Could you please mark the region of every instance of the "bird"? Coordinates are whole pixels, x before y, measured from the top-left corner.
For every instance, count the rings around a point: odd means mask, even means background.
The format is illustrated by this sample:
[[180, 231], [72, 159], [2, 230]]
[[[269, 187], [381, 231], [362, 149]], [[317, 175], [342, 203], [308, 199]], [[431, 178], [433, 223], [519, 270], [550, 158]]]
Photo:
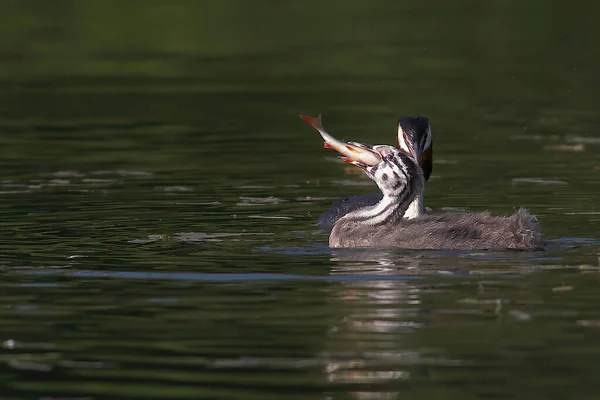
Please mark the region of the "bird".
[[346, 161], [362, 169], [377, 185], [381, 191], [381, 200], [375, 204], [352, 210], [336, 221], [329, 235], [329, 246], [333, 248], [392, 248], [421, 249], [492, 250], [511, 249], [530, 250], [543, 249], [543, 238], [537, 219], [525, 207], [508, 216], [496, 216], [486, 212], [468, 212], [458, 211], [429, 213], [409, 219], [405, 218], [406, 212], [412, 204], [423, 192], [425, 181], [423, 167], [404, 151], [388, 145], [379, 145], [373, 146], [361, 145], [360, 152], [370, 152], [370, 158], [377, 161], [365, 163], [366, 157], [358, 158], [347, 156]]
[[[398, 149], [404, 153], [414, 158], [418, 163], [422, 170], [425, 181], [428, 181], [432, 172], [433, 154], [433, 148], [431, 127], [429, 119], [423, 116], [408, 116], [399, 118], [397, 125], [397, 131]], [[332, 227], [337, 220], [348, 213], [361, 208], [372, 206], [381, 201], [382, 197], [381, 193], [376, 194], [356, 195], [346, 198], [337, 200], [324, 212], [319, 216], [316, 222], [317, 226], [324, 229]], [[408, 219], [416, 218], [425, 214], [422, 191], [413, 201], [407, 209], [405, 213], [404, 217]]]

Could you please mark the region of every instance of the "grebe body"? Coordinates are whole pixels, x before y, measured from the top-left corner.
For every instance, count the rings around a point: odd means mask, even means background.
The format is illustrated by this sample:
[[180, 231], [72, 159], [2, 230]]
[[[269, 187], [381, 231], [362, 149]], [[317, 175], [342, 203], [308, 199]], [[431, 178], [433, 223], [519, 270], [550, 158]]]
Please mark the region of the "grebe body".
[[536, 218], [523, 208], [509, 216], [494, 216], [487, 212], [444, 212], [432, 213], [409, 219], [404, 217], [407, 209], [423, 191], [425, 181], [422, 168], [413, 158], [391, 146], [377, 146], [369, 147], [365, 145], [361, 151], [369, 151], [379, 156], [379, 162], [368, 165], [358, 161], [350, 162], [361, 168], [378, 186], [382, 193], [379, 203], [351, 211], [336, 221], [330, 234], [329, 241], [330, 247], [389, 247], [413, 249], [538, 249], [543, 247], [543, 240]]

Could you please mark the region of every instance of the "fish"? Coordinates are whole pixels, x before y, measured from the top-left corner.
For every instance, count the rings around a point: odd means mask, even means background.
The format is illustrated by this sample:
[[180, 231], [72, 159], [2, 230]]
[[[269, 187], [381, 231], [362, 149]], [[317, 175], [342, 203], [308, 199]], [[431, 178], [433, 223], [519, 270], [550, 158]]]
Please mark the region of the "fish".
[[366, 146], [361, 144], [344, 142], [335, 138], [324, 130], [321, 120], [321, 113], [315, 118], [303, 115], [299, 115], [301, 119], [308, 123], [319, 132], [324, 141], [324, 148], [336, 150], [345, 157], [344, 162], [348, 163], [359, 162], [366, 165], [377, 165], [381, 160], [381, 156]]

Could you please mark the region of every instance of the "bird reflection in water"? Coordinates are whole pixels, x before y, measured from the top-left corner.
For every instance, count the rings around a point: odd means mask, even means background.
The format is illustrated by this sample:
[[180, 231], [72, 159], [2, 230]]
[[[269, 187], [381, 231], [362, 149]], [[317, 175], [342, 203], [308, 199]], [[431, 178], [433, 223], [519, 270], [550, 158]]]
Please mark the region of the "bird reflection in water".
[[[418, 274], [411, 277], [409, 270], [418, 271], [423, 261], [411, 255], [402, 255], [392, 251], [334, 251], [331, 259], [333, 266], [330, 275], [357, 278], [340, 280], [336, 291], [332, 291], [332, 300], [340, 312], [334, 316], [328, 336], [326, 352], [328, 359], [326, 370], [328, 382], [337, 385], [349, 385], [357, 388], [351, 392], [356, 399], [397, 399], [398, 392], [389, 390], [393, 385], [417, 375], [422, 377], [426, 370], [422, 366], [423, 353], [414, 341], [414, 335], [423, 325], [423, 311], [421, 307], [420, 289], [412, 278], [419, 278]], [[382, 385], [382, 390], [377, 390], [378, 385]], [[360, 389], [368, 386], [368, 390]]]

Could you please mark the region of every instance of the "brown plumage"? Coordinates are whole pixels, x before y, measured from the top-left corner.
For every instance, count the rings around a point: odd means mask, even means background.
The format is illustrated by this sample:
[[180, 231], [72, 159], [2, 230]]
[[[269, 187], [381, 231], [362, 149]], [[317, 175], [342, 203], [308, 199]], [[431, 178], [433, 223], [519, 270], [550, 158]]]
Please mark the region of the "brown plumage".
[[522, 208], [510, 216], [495, 216], [485, 212], [447, 212], [430, 214], [414, 219], [400, 219], [394, 224], [367, 225], [355, 220], [343, 218], [336, 223], [331, 233], [329, 241], [330, 247], [392, 247], [412, 249], [535, 249], [542, 248], [543, 242], [536, 218], [525, 209]]
[[353, 163], [363, 169], [367, 175], [376, 182], [383, 194], [383, 198], [378, 204], [350, 212], [336, 222], [330, 235], [329, 242], [330, 247], [388, 247], [412, 249], [540, 249], [543, 245], [543, 239], [536, 218], [530, 214], [528, 210], [522, 208], [510, 216], [495, 216], [485, 212], [444, 212], [428, 214], [412, 219], [401, 218], [409, 205], [423, 190], [424, 184], [423, 174], [416, 161], [391, 146], [374, 146], [371, 150], [381, 155], [381, 161], [376, 165], [367, 166], [357, 162]]

